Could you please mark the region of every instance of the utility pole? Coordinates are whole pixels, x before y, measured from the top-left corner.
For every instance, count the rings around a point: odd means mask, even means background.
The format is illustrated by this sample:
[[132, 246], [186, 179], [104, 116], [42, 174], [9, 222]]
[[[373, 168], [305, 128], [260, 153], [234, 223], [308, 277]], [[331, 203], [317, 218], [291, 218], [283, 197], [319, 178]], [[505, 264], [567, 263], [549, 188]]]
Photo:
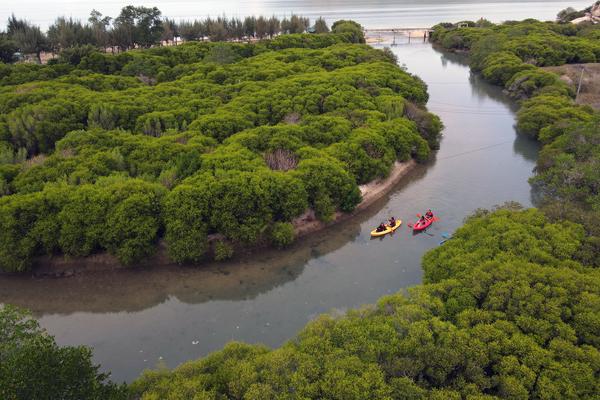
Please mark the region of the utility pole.
[[581, 87], [583, 74], [585, 69], [582, 65], [581, 72], [577, 89], [576, 95], [575, 102], [577, 102]]

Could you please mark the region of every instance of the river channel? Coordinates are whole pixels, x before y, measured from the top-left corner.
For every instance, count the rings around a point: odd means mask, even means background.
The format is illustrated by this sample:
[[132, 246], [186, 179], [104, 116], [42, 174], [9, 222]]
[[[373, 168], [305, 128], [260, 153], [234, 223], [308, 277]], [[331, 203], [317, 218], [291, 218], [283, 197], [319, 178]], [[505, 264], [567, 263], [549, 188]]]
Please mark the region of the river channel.
[[[226, 263], [192, 268], [156, 268], [148, 270], [101, 272], [61, 279], [0, 278], [0, 301], [29, 308], [61, 345], [88, 345], [94, 348], [94, 359], [118, 381], [134, 379], [144, 369], [163, 364], [170, 368], [218, 349], [231, 340], [278, 346], [295, 335], [310, 320], [323, 312], [339, 312], [375, 301], [384, 294], [392, 293], [422, 282], [420, 260], [424, 252], [439, 245], [443, 233], [452, 233], [477, 207], [490, 207], [512, 199], [530, 207], [533, 195], [527, 180], [531, 176], [538, 150], [537, 143], [515, 134], [515, 103], [507, 99], [500, 90], [472, 75], [463, 57], [438, 51], [430, 45], [400, 38], [392, 49], [407, 70], [420, 76], [429, 86], [429, 109], [441, 117], [446, 127], [440, 150], [429, 164], [419, 166], [408, 174], [389, 195], [355, 218], [307, 238], [284, 251], [266, 251]], [[441, 219], [425, 234], [413, 235], [405, 225], [427, 208], [432, 208]], [[395, 235], [371, 241], [368, 231], [392, 214], [406, 222]]]

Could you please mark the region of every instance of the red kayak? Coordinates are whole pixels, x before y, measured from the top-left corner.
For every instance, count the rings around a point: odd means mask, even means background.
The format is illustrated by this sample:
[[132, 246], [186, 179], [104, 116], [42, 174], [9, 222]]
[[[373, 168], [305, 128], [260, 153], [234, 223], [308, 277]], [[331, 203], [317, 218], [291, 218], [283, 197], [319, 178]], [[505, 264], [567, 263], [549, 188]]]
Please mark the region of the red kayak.
[[419, 219], [413, 226], [413, 230], [416, 231], [421, 231], [425, 229], [430, 226], [433, 222], [434, 218], [433, 217], [431, 218], [426, 218], [423, 220]]

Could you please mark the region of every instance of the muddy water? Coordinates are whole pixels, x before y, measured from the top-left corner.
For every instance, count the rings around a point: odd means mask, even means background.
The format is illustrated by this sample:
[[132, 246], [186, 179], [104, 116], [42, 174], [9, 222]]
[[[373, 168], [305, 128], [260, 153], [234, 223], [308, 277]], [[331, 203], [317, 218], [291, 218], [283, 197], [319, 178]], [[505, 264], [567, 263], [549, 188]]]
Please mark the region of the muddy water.
[[[497, 89], [474, 77], [461, 57], [438, 52], [429, 45], [414, 43], [391, 48], [408, 71], [418, 74], [428, 83], [430, 96], [429, 109], [441, 116], [446, 127], [440, 150], [433, 161], [410, 172], [392, 193], [355, 219], [315, 235], [284, 251], [268, 251], [249, 257], [240, 257], [227, 264], [210, 265], [199, 268], [157, 268], [149, 270], [105, 273], [62, 279], [1, 278], [0, 283], [0, 302], [7, 302], [30, 308], [60, 344], [93, 346], [96, 360], [118, 380], [132, 380], [144, 369], [163, 363], [170, 367], [218, 349], [233, 339], [276, 346], [295, 335], [306, 322], [320, 313], [358, 306], [421, 281], [420, 259], [425, 251], [438, 246], [443, 233], [452, 233], [474, 209], [513, 200], [531, 206], [532, 194], [528, 181], [539, 149], [535, 143], [514, 133], [514, 105]], [[368, 234], [372, 227], [393, 214], [407, 222], [430, 206], [442, 219], [426, 233], [414, 236], [405, 225], [393, 236], [371, 241]]]

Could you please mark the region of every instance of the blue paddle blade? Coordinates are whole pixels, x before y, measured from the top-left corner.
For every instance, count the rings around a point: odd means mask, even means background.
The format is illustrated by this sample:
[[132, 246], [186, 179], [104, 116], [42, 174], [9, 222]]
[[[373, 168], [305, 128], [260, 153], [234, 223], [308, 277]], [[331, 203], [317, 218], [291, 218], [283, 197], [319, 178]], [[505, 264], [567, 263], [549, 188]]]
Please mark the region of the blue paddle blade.
[[449, 235], [448, 233], [442, 233], [442, 235], [441, 236], [446, 239], [450, 236]]

